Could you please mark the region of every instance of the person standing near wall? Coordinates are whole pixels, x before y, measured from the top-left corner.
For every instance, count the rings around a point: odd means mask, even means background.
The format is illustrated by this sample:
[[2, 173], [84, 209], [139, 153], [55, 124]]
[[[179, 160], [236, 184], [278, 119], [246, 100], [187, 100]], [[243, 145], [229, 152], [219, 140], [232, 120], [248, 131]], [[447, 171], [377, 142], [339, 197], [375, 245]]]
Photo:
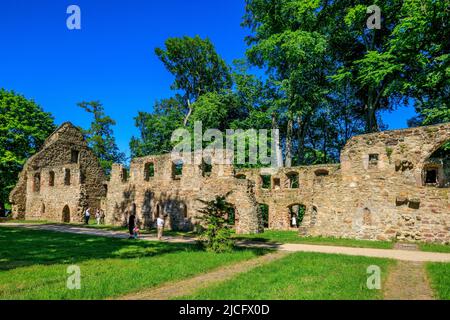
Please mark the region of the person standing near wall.
[[135, 216], [134, 213], [132, 213], [129, 218], [128, 221], [129, 237], [129, 239], [133, 239], [134, 237], [135, 220]]
[[85, 224], [87, 225], [89, 224], [90, 214], [90, 207], [86, 209], [84, 219], [85, 217]]
[[105, 222], [105, 214], [103, 210], [100, 210], [100, 214], [101, 224], [103, 224], [104, 226]]
[[159, 215], [157, 219], [157, 234], [158, 240], [162, 240], [163, 233], [164, 227], [165, 222], [163, 216]]
[[99, 208], [98, 210], [97, 208], [95, 216], [97, 223], [97, 225], [100, 225], [101, 221], [101, 216]]

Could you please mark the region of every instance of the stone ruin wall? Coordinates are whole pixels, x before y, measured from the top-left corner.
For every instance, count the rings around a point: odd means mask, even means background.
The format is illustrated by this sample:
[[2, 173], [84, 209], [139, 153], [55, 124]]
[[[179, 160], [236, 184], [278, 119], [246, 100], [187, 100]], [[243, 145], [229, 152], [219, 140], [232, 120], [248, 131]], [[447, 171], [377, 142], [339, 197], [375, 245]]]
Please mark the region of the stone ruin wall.
[[[223, 195], [230, 193], [227, 200], [235, 206], [236, 224], [236, 232], [241, 233], [258, 233], [263, 231], [260, 222], [253, 184], [250, 180], [236, 180], [232, 166], [226, 165], [214, 165], [210, 174], [204, 175], [202, 168], [196, 164], [183, 164], [182, 175], [176, 177], [174, 166], [169, 154], [161, 156], [152, 156], [133, 159], [128, 173], [122, 165], [113, 165], [111, 178], [108, 184], [108, 194], [105, 202], [108, 215], [108, 222], [117, 225], [125, 225], [130, 212], [135, 212], [139, 224], [144, 227], [153, 227], [158, 216], [167, 214], [166, 224], [168, 229], [179, 230], [192, 230], [198, 222], [199, 211], [204, 205], [199, 199], [206, 201], [212, 200], [217, 195]], [[148, 177], [145, 173], [146, 165], [154, 164], [154, 177]]]
[[[62, 222], [82, 222], [84, 209], [88, 207], [100, 208], [102, 199], [106, 194], [104, 188], [105, 177], [97, 158], [87, 146], [79, 129], [69, 123], [65, 123], [48, 138], [44, 144], [43, 148], [29, 159], [19, 177], [19, 181], [10, 196], [10, 200], [13, 205], [13, 214], [15, 218], [34, 220], [44, 220]], [[71, 174], [67, 186], [65, 179], [69, 177], [66, 170]], [[78, 154], [74, 162], [72, 151]], [[39, 181], [38, 189], [36, 189], [36, 182]], [[53, 179], [53, 186], [49, 181]], [[53, 172], [53, 178], [49, 175]], [[39, 179], [35, 180], [38, 174]]]
[[[358, 136], [351, 139], [341, 152], [341, 165], [314, 166], [256, 170], [242, 170], [237, 173], [256, 182], [256, 201], [269, 206], [269, 228], [280, 230], [291, 229], [289, 207], [299, 203], [307, 208], [299, 233], [307, 235], [341, 237], [363, 239], [440, 242], [445, 243], [450, 241], [450, 189], [424, 185], [424, 170], [430, 155], [450, 139], [450, 123], [442, 125], [384, 132]], [[290, 188], [288, 175], [294, 172], [299, 175], [299, 188]], [[271, 189], [263, 189], [261, 175], [271, 175]]]
[[[228, 200], [234, 204], [236, 212], [236, 229], [238, 233], [255, 233], [263, 231], [261, 214], [258, 204], [266, 204], [269, 208], [268, 228], [278, 230], [299, 230], [301, 235], [344, 237], [357, 239], [423, 241], [444, 243], [450, 241], [450, 189], [424, 185], [424, 172], [429, 156], [450, 138], [450, 123], [434, 126], [384, 132], [358, 136], [350, 139], [342, 151], [340, 164], [296, 167], [235, 170], [231, 165], [212, 165], [212, 172], [205, 175], [200, 165], [184, 164], [182, 176], [174, 177], [174, 166], [169, 155], [143, 157], [132, 159], [129, 172], [125, 175], [123, 165], [113, 165], [110, 181], [105, 183], [97, 161], [76, 133], [52, 135], [43, 150], [29, 160], [12, 195], [15, 212], [27, 212], [27, 218], [32, 217], [61, 222], [62, 205], [69, 204], [71, 213], [77, 211], [76, 221], [81, 219], [81, 214], [87, 205], [100, 206], [105, 210], [108, 224], [123, 225], [131, 212], [135, 212], [141, 226], [149, 227], [153, 225], [158, 214], [168, 214], [168, 229], [191, 230], [197, 222], [198, 211], [203, 205], [198, 199], [211, 200], [216, 196], [231, 192]], [[68, 152], [75, 145], [80, 147], [80, 163], [71, 167], [74, 184], [69, 187], [57, 180], [53, 188], [46, 188], [45, 178], [51, 167], [56, 171], [67, 167]], [[291, 228], [289, 207], [293, 205], [304, 205], [307, 210], [299, 228]], [[38, 195], [31, 192], [33, 174], [37, 171], [42, 171], [43, 185]], [[88, 172], [86, 185], [76, 183], [80, 168]], [[299, 188], [291, 188], [289, 175], [298, 173]], [[261, 175], [271, 175], [271, 186], [267, 189], [263, 188]], [[146, 166], [151, 162], [154, 166], [154, 176], [146, 177]], [[46, 204], [45, 214], [40, 213], [41, 202]]]

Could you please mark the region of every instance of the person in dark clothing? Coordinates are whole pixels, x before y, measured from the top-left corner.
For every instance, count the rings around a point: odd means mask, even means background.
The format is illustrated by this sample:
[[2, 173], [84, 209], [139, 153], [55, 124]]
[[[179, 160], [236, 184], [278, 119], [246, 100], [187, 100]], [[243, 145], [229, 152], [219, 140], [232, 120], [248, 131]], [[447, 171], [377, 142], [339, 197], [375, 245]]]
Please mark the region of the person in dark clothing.
[[135, 215], [133, 214], [131, 214], [128, 221], [129, 236], [130, 234], [129, 239], [135, 238], [134, 237], [135, 220]]

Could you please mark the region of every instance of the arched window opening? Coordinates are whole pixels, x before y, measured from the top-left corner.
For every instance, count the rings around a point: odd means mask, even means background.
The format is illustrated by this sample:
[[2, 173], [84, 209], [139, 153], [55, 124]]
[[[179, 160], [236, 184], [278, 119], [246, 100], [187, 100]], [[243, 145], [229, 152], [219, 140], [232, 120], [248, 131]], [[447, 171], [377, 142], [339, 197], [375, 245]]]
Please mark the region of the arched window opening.
[[327, 176], [329, 175], [329, 171], [325, 169], [319, 169], [314, 172], [315, 174], [315, 176], [320, 177]]
[[86, 180], [86, 175], [84, 171], [82, 170], [80, 170], [80, 184], [85, 184]]
[[432, 154], [427, 160], [423, 168], [422, 177], [423, 185], [436, 187], [443, 188], [450, 188], [450, 141], [443, 145]]
[[212, 165], [211, 158], [207, 158], [202, 161], [201, 169], [202, 171], [202, 176], [204, 177], [208, 177], [211, 175], [212, 171]]
[[379, 154], [369, 154], [369, 168], [376, 168], [378, 165], [379, 158]]
[[271, 189], [271, 175], [261, 175], [261, 187], [264, 189]]
[[33, 191], [36, 192], [40, 192], [41, 177], [40, 173], [36, 173], [34, 176], [33, 183]]
[[64, 185], [69, 186], [71, 183], [71, 174], [70, 169], [64, 169]]
[[144, 176], [146, 181], [149, 181], [150, 179], [150, 178], [154, 177], [155, 173], [155, 166], [153, 162], [149, 162], [151, 163], [146, 163], [144, 167]]
[[280, 178], [274, 178], [273, 181], [273, 189], [277, 189], [276, 190], [281, 188], [281, 185]]
[[122, 168], [121, 177], [121, 179], [122, 183], [126, 183], [128, 181], [129, 177], [129, 172], [126, 168]]
[[238, 174], [234, 177], [237, 179], [244, 180], [246, 179], [246, 175], [244, 174]]
[[49, 186], [54, 186], [55, 184], [55, 173], [54, 171], [50, 171], [49, 174]]
[[177, 161], [172, 163], [172, 177], [174, 180], [178, 180], [182, 177], [183, 173], [183, 161], [181, 160], [177, 160]]
[[299, 174], [296, 172], [291, 172], [287, 174], [287, 177], [289, 181], [289, 183], [288, 187], [292, 189], [296, 189], [299, 188]]
[[75, 164], [79, 162], [79, 151], [75, 150], [71, 150], [71, 163], [74, 163]]

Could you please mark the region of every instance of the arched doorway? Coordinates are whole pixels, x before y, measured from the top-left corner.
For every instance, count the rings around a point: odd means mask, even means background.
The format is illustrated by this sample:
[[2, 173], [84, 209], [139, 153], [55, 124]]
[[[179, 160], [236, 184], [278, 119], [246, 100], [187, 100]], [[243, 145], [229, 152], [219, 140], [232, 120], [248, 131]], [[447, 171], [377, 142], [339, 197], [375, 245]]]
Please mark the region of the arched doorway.
[[305, 205], [298, 203], [297, 203], [289, 206], [288, 205], [289, 219], [289, 224], [290, 228], [298, 228], [302, 223], [306, 210], [306, 209]]
[[63, 209], [62, 214], [62, 222], [65, 223], [70, 223], [70, 210], [67, 204]]
[[269, 206], [266, 204], [260, 203], [258, 204], [262, 220], [263, 226], [265, 228], [269, 228]]

